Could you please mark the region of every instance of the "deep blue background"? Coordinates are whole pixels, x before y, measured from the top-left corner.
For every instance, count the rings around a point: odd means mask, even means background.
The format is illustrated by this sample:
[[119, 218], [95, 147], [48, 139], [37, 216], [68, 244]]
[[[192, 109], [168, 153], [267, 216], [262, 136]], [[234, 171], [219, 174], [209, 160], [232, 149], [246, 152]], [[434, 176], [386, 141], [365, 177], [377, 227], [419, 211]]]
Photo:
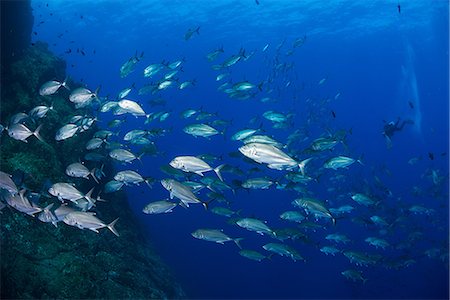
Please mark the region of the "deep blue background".
[[[357, 157], [363, 156], [364, 166], [357, 165], [336, 173], [349, 175], [343, 188], [347, 193], [361, 191], [365, 180], [373, 185], [373, 176], [378, 176], [394, 195], [386, 200], [392, 208], [406, 203], [418, 204], [438, 210], [433, 225], [429, 219], [412, 216], [427, 237], [418, 244], [417, 254], [435, 245], [427, 244], [434, 239], [448, 245], [448, 183], [442, 189], [440, 199], [411, 196], [413, 185], [426, 189], [431, 186], [430, 169], [438, 170], [448, 182], [448, 156], [439, 154], [448, 151], [448, 1], [401, 1], [402, 13], [397, 12], [397, 1], [344, 1], [328, 4], [323, 1], [282, 1], [241, 1], [96, 1], [33, 1], [36, 39], [46, 41], [54, 52], [66, 59], [68, 75], [94, 89], [101, 85], [101, 96], [113, 96], [133, 83], [139, 88], [149, 81], [141, 75], [148, 64], [185, 58], [181, 80], [197, 80], [196, 87], [184, 90], [170, 89], [160, 94], [167, 102], [166, 107], [150, 107], [147, 101], [159, 97], [151, 94], [139, 96], [136, 89], [127, 97], [142, 103], [147, 112], [164, 109], [172, 113], [164, 123], [153, 123], [150, 127], [173, 128], [171, 133], [157, 140], [156, 146], [166, 154], [156, 157], [144, 157], [142, 167], [138, 162], [130, 166], [144, 175], [160, 179], [168, 177], [158, 169], [176, 156], [208, 153], [223, 157], [224, 162], [249, 169], [247, 164], [226, 154], [238, 149], [240, 143], [230, 141], [231, 134], [249, 125], [248, 120], [270, 109], [297, 114], [293, 127], [286, 130], [273, 129], [264, 121], [264, 129], [278, 140], [285, 141], [287, 135], [305, 124], [308, 97], [315, 101], [341, 93], [339, 98], [317, 108], [325, 111], [321, 119], [309, 127], [311, 138], [295, 147], [302, 149], [326, 131], [323, 127], [352, 130], [348, 138], [349, 153], [339, 145], [335, 152]], [[272, 240], [227, 224], [224, 218], [207, 212], [198, 205], [185, 210], [178, 206], [172, 214], [151, 216], [145, 215], [140, 211], [149, 202], [167, 198], [167, 193], [157, 182], [152, 190], [145, 186], [127, 188], [132, 206], [151, 238], [153, 246], [174, 272], [190, 297], [295, 298], [448, 298], [448, 261], [419, 257], [413, 266], [400, 270], [389, 270], [380, 266], [360, 268], [368, 280], [364, 285], [346, 280], [339, 272], [354, 267], [343, 255], [325, 256], [316, 247], [299, 243], [292, 244], [307, 260], [306, 264], [275, 256], [270, 260], [257, 263], [239, 256], [235, 244], [218, 245], [194, 239], [189, 233], [199, 228], [221, 228], [232, 237], [244, 237], [243, 247], [265, 252], [260, 246]], [[308, 41], [291, 56], [280, 55], [280, 62], [295, 62], [295, 68], [278, 78], [277, 84], [282, 90], [275, 104], [256, 101], [263, 96], [243, 101], [231, 99], [219, 90], [211, 65], [222, 62], [243, 47], [249, 52], [258, 50], [252, 58], [230, 68], [233, 82], [244, 80], [259, 82], [270, 74], [276, 46], [284, 40], [283, 53], [290, 49], [294, 40], [305, 35]], [[263, 191], [225, 193], [235, 210], [242, 209], [242, 215], [262, 218], [277, 227], [283, 226], [277, 215], [290, 208], [296, 193], [272, 189]], [[194, 121], [181, 119], [178, 114], [186, 108], [218, 112], [219, 118], [232, 121], [224, 137], [218, 135], [210, 140], [192, 137], [182, 132], [182, 128]], [[402, 72], [402, 67], [416, 75], [422, 121], [421, 131], [409, 126], [393, 138], [394, 147], [388, 151], [381, 133], [384, 120], [415, 117], [407, 102], [412, 99], [411, 82]], [[309, 234], [314, 240], [323, 243], [325, 234], [342, 231], [354, 240], [348, 248], [379, 253], [363, 243], [369, 231], [344, 219], [335, 227]], [[339, 195], [328, 191], [331, 173], [326, 173], [320, 183], [309, 186], [317, 198], [333, 202]], [[136, 52], [144, 52], [144, 59], [126, 79], [119, 78], [119, 67]], [[122, 134], [134, 128], [144, 129], [143, 119], [129, 117], [121, 129]], [[209, 63], [204, 56], [221, 45], [226, 50], [214, 63]], [[200, 33], [187, 42], [183, 37], [187, 29], [201, 26]], [[265, 175], [276, 179], [285, 173], [261, 167]], [[99, 125], [105, 127], [112, 116], [103, 113]], [[423, 158], [413, 167], [407, 163], [410, 158], [419, 156]], [[427, 152], [435, 153], [435, 161], [428, 160]], [[84, 49], [86, 56], [76, 53], [77, 48]], [[434, 230], [435, 223], [447, 229]], [[322, 86], [317, 84], [322, 78], [328, 78]], [[287, 81], [291, 81], [290, 88], [282, 88]], [[266, 52], [260, 51], [266, 44], [270, 45]], [[331, 109], [336, 113], [336, 119], [331, 119]], [[70, 47], [72, 54], [63, 53]], [[347, 198], [344, 204], [354, 204]]]

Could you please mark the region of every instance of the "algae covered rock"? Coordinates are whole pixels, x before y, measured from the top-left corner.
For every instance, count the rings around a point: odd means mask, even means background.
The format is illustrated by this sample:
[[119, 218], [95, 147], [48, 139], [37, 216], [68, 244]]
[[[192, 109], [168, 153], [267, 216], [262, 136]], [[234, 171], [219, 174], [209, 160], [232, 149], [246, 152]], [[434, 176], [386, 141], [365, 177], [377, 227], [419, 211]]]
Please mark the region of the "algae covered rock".
[[[119, 217], [116, 228], [121, 236], [117, 237], [104, 227], [99, 233], [68, 226], [61, 222], [55, 226], [7, 207], [0, 212], [1, 298], [91, 298], [155, 298], [183, 298], [184, 294], [164, 264], [149, 246], [135, 221], [124, 193], [118, 192], [104, 197], [107, 202], [98, 202], [95, 208], [96, 216], [108, 224]], [[13, 115], [19, 112], [26, 112], [38, 105], [53, 105], [54, 109], [49, 111], [45, 117], [37, 121], [27, 120], [24, 124], [32, 130], [42, 124], [41, 134], [43, 142], [31, 136], [24, 142], [10, 138], [5, 130], [0, 137], [0, 169], [4, 172], [18, 176], [17, 184], [41, 197], [36, 204], [43, 208], [51, 202], [59, 206], [58, 200], [47, 193], [48, 183], [63, 182], [73, 182], [85, 194], [94, 184], [88, 180], [68, 178], [65, 172], [66, 166], [83, 158], [86, 151], [84, 146], [98, 128], [94, 125], [88, 130], [64, 141], [56, 142], [55, 137], [56, 131], [67, 122], [71, 116], [93, 114], [86, 109], [76, 109], [68, 99], [68, 91], [63, 89], [51, 97], [41, 97], [38, 92], [40, 86], [48, 80], [65, 78], [65, 62], [52, 54], [42, 42], [22, 50], [23, 55], [2, 70], [0, 123], [6, 126]], [[114, 172], [112, 164], [105, 162], [104, 171], [108, 175]], [[95, 189], [97, 194], [101, 188], [99, 184]], [[74, 87], [78, 84], [71, 82]]]

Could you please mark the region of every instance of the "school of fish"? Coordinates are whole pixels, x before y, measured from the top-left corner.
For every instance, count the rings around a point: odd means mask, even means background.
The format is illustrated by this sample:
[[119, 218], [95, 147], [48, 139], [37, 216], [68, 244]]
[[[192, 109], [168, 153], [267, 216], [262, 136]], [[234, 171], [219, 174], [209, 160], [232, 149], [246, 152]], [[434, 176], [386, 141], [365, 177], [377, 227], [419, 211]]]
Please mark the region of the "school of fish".
[[[66, 166], [67, 181], [54, 183], [45, 191], [56, 200], [44, 208], [31, 199], [34, 192], [18, 187], [9, 174], [0, 171], [0, 186], [3, 203], [18, 211], [55, 226], [61, 221], [67, 225], [96, 232], [105, 228], [119, 236], [115, 226], [119, 219], [106, 222], [96, 216], [97, 201], [110, 197], [117, 191], [139, 185], [167, 191], [167, 199], [157, 199], [145, 205], [142, 210], [145, 214], [168, 214], [198, 206], [210, 213], [226, 218], [223, 225], [239, 227], [243, 236], [229, 236], [224, 228], [211, 228], [206, 224], [190, 234], [194, 238], [219, 244], [230, 242], [238, 247], [230, 250], [259, 263], [277, 254], [295, 262], [308, 262], [301, 254], [305, 247], [315, 248], [325, 255], [344, 255], [353, 267], [340, 273], [349, 280], [365, 283], [364, 268], [369, 266], [395, 269], [409, 267], [424, 256], [448, 262], [448, 246], [436, 241], [434, 248], [416, 248], [427, 229], [415, 226], [418, 219], [429, 223], [431, 228], [438, 223], [435, 209], [427, 208], [427, 203], [401, 201], [402, 195], [394, 195], [381, 179], [389, 170], [374, 170], [371, 177], [353, 178], [371, 167], [366, 165], [361, 154], [353, 152], [349, 144], [353, 131], [334, 128], [335, 113], [330, 114], [330, 104], [342, 97], [339, 91], [330, 97], [299, 96], [304, 88], [319, 90], [331, 80], [326, 77], [307, 87], [297, 87], [295, 73], [296, 65], [288, 59], [306, 43], [306, 35], [289, 42], [284, 40], [278, 45], [264, 45], [252, 51], [242, 48], [236, 53], [227, 53], [222, 45], [203, 55], [216, 74], [217, 91], [227, 95], [231, 101], [247, 100], [269, 107], [262, 115], [248, 116], [248, 122], [237, 131], [230, 132], [231, 122], [219, 114], [192, 107], [187, 100], [180, 116], [174, 116], [163, 97], [165, 89], [178, 90], [179, 94], [198, 85], [194, 78], [182, 79], [182, 69], [188, 57], [159, 63], [146, 61], [143, 53], [132, 56], [119, 68], [121, 79], [133, 74], [150, 80], [143, 87], [125, 86], [115, 98], [101, 97], [99, 89], [93, 90], [86, 87], [69, 87], [68, 79], [60, 81], [49, 78], [38, 91], [44, 103], [52, 103], [52, 96], [62, 89], [70, 91], [68, 99], [76, 109], [92, 107], [92, 115], [76, 115], [68, 117], [65, 125], [55, 131], [55, 140], [62, 142], [98, 126], [92, 126], [106, 114], [114, 119], [96, 133], [84, 147], [85, 154], [82, 160]], [[179, 156], [167, 157], [165, 165], [158, 166], [168, 177], [153, 178], [144, 173], [143, 157], [154, 155], [165, 157], [158, 147], [158, 136], [184, 133], [212, 144], [217, 136], [223, 136], [236, 151], [229, 153], [184, 153], [181, 146]], [[286, 199], [266, 199], [290, 203], [290, 210], [272, 211], [280, 223], [272, 224], [239, 207], [240, 198], [245, 198], [243, 191], [270, 190], [285, 192]], [[30, 109], [29, 113], [16, 113], [5, 128], [9, 137], [26, 143], [31, 137], [45, 143], [40, 134], [40, 130], [54, 130], [38, 124], [53, 109], [53, 105], [45, 104]], [[433, 198], [446, 197], [442, 189], [449, 177], [439, 168], [424, 171], [423, 179], [425, 188], [413, 187], [414, 194]], [[239, 79], [241, 74], [232, 71], [235, 65], [258, 58], [267, 70], [257, 83]], [[285, 111], [277, 104], [281, 90], [290, 90], [302, 108]], [[264, 242], [259, 249], [246, 249], [245, 237], [248, 233], [264, 236]], [[345, 232], [340, 223], [360, 228], [366, 236], [357, 241]], [[162, 122], [178, 117], [189, 123], [179, 132]], [[110, 174], [104, 174], [103, 165], [108, 160], [127, 169]], [[83, 178], [92, 184], [91, 190], [83, 191], [72, 183], [71, 178]], [[133, 118], [142, 124], [138, 128], [120, 132], [127, 118]], [[200, 26], [186, 31], [184, 41], [191, 43], [200, 33]], [[148, 94], [158, 96], [145, 104], [141, 98]], [[371, 251], [361, 247], [361, 243], [370, 245]], [[404, 237], [401, 241], [392, 237], [400, 235]], [[409, 161], [411, 165], [417, 162], [416, 158]], [[161, 127], [150, 127], [157, 122]]]

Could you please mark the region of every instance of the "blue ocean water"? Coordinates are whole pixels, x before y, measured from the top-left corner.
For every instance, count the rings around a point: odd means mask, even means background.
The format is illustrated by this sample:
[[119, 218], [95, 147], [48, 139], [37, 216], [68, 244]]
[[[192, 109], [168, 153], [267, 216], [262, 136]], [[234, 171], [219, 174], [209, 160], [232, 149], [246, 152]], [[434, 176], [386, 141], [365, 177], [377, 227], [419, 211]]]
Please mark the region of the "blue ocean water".
[[[134, 84], [136, 88], [126, 97], [140, 103], [146, 112], [171, 112], [167, 120], [144, 124], [145, 118], [129, 116], [118, 129], [120, 138], [129, 130], [160, 128], [168, 130], [165, 135], [154, 139], [158, 155], [143, 155], [142, 164], [136, 161], [129, 165], [116, 164], [117, 170], [131, 169], [156, 180], [151, 190], [144, 184], [137, 187], [125, 187], [131, 205], [151, 240], [153, 246], [173, 271], [189, 297], [196, 298], [448, 298], [448, 147], [449, 143], [448, 38], [448, 1], [277, 1], [273, 0], [209, 1], [32, 1], [35, 22], [33, 39], [47, 42], [52, 51], [67, 61], [67, 73], [73, 80], [82, 82], [93, 91], [100, 86], [99, 96], [114, 99], [121, 90]], [[149, 202], [166, 199], [169, 195], [158, 180], [171, 177], [159, 170], [177, 156], [210, 154], [219, 158], [212, 166], [223, 163], [243, 169], [243, 175], [224, 173], [224, 181], [230, 185], [236, 180], [243, 181], [250, 177], [266, 177], [282, 183], [287, 172], [247, 163], [243, 155], [229, 156], [243, 144], [229, 138], [236, 132], [247, 127], [262, 128], [263, 133], [285, 144], [290, 134], [300, 129], [300, 136], [286, 150], [300, 160], [314, 156], [305, 172], [317, 179], [304, 186], [313, 198], [325, 201], [327, 208], [351, 204], [356, 210], [339, 218], [335, 227], [325, 220], [308, 219], [322, 226], [315, 230], [300, 229], [307, 239], [283, 242], [293, 247], [305, 258], [305, 262], [275, 255], [259, 263], [240, 256], [234, 243], [217, 244], [193, 238], [190, 233], [200, 228], [223, 229], [231, 238], [243, 237], [242, 246], [269, 255], [261, 246], [279, 240], [247, 231], [196, 204], [184, 209], [178, 205], [171, 214], [147, 215], [141, 211]], [[294, 209], [291, 203], [294, 199], [308, 194], [273, 186], [266, 190], [248, 190], [236, 187], [223, 193], [231, 208], [243, 217], [261, 218], [274, 228], [298, 228], [295, 224], [280, 220], [281, 212]], [[182, 70], [176, 76], [180, 82], [195, 79], [195, 85], [182, 90], [178, 86], [141, 95], [138, 90], [161, 77], [145, 78], [142, 71], [150, 64], [182, 60]], [[225, 126], [218, 126], [225, 133], [209, 138], [195, 138], [183, 132], [185, 126], [198, 122], [194, 118], [184, 119], [179, 114], [187, 109], [216, 113], [208, 123], [218, 119], [228, 121]], [[344, 254], [326, 255], [318, 249], [332, 243], [324, 237], [333, 233], [344, 233], [352, 241], [335, 246], [341, 250], [379, 255], [375, 264], [367, 267], [354, 265]], [[234, 99], [218, 88], [225, 81], [263, 83], [247, 100]], [[331, 151], [310, 154], [305, 151], [315, 139], [334, 134], [340, 130], [346, 133], [345, 146], [341, 143]], [[414, 121], [392, 137], [392, 148], [388, 148], [382, 134], [384, 122], [395, 121], [398, 117]], [[346, 155], [362, 161], [343, 169], [331, 170], [321, 167], [326, 160], [337, 155]], [[287, 127], [279, 129], [261, 115], [270, 110], [293, 115]], [[368, 208], [354, 202], [350, 196], [355, 193], [371, 194], [381, 203]], [[120, 77], [120, 68], [129, 58], [143, 54], [134, 71], [124, 78]], [[239, 53], [244, 48], [246, 56], [232, 66], [215, 71], [212, 67]], [[364, 240], [370, 236], [381, 236], [392, 245], [384, 250], [368, 245]], [[360, 270], [367, 282], [352, 282], [340, 274], [347, 269]], [[389, 228], [379, 228], [367, 219], [378, 214], [388, 221]], [[99, 113], [99, 127], [108, 128], [108, 122], [118, 117], [110, 113]], [[417, 204], [435, 212], [423, 215], [412, 214], [408, 209]], [[225, 51], [210, 63], [205, 56], [220, 47]], [[165, 99], [165, 106], [151, 106], [150, 99]], [[185, 33], [200, 26], [199, 33], [186, 40]], [[227, 79], [217, 82], [216, 75], [229, 72]], [[208, 192], [205, 188], [198, 196], [206, 202]], [[209, 207], [228, 205], [215, 199]], [[426, 250], [438, 248], [438, 255], [428, 255]], [[199, 180], [200, 176], [192, 175], [190, 180]], [[265, 96], [274, 101], [261, 102]]]

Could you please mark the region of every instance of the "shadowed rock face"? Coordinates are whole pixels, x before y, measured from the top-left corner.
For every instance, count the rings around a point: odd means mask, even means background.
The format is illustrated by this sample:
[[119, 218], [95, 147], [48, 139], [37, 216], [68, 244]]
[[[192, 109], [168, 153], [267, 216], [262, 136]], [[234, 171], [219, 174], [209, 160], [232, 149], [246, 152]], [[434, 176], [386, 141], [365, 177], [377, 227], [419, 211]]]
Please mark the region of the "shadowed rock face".
[[[4, 299], [45, 298], [114, 299], [121, 298], [148, 299], [181, 298], [186, 297], [165, 265], [150, 247], [133, 216], [124, 193], [119, 192], [101, 196], [108, 202], [98, 202], [96, 209], [97, 217], [107, 223], [119, 218], [116, 228], [120, 234], [118, 238], [106, 228], [97, 233], [68, 226], [60, 222], [57, 227], [7, 207], [0, 212], [0, 258], [1, 276], [0, 297]], [[19, 174], [24, 186], [35, 192], [41, 192], [46, 182], [74, 182], [79, 189], [85, 192], [95, 185], [83, 179], [69, 180], [64, 172], [67, 165], [77, 161], [84, 156], [86, 143], [97, 129], [93, 128], [66, 141], [55, 142], [55, 132], [74, 114], [91, 114], [87, 111], [75, 110], [72, 103], [68, 101], [68, 91], [63, 90], [48, 98], [39, 96], [39, 87], [48, 80], [65, 78], [65, 62], [52, 54], [43, 42], [29, 47], [29, 34], [32, 24], [32, 17], [27, 29], [23, 27], [19, 36], [28, 32], [28, 37], [15, 42], [4, 51], [3, 32], [7, 28], [15, 28], [16, 21], [31, 10], [29, 1], [1, 1], [2, 9], [2, 55], [1, 124], [5, 126], [11, 116], [19, 112], [26, 112], [38, 105], [54, 103], [54, 110], [38, 122], [42, 125], [41, 133], [45, 143], [31, 137], [27, 143], [11, 139], [5, 131], [0, 137], [0, 169], [10, 174]], [[60, 201], [42, 196], [37, 204], [42, 207], [54, 202], [58, 207]], [[102, 183], [107, 182], [114, 171], [112, 164], [106, 163], [104, 170], [107, 176]], [[76, 87], [81, 85], [70, 81], [69, 86]], [[26, 123], [31, 128], [37, 124]], [[8, 61], [7, 66], [3, 65], [4, 59]], [[97, 185], [95, 194], [101, 189]], [[8, 14], [7, 20], [3, 18], [4, 14]]]
[[31, 35], [34, 18], [32, 13], [31, 2], [30, 0], [0, 0], [1, 6], [1, 55], [2, 75], [4, 67], [5, 67], [22, 55], [22, 51], [29, 46], [31, 39]]

